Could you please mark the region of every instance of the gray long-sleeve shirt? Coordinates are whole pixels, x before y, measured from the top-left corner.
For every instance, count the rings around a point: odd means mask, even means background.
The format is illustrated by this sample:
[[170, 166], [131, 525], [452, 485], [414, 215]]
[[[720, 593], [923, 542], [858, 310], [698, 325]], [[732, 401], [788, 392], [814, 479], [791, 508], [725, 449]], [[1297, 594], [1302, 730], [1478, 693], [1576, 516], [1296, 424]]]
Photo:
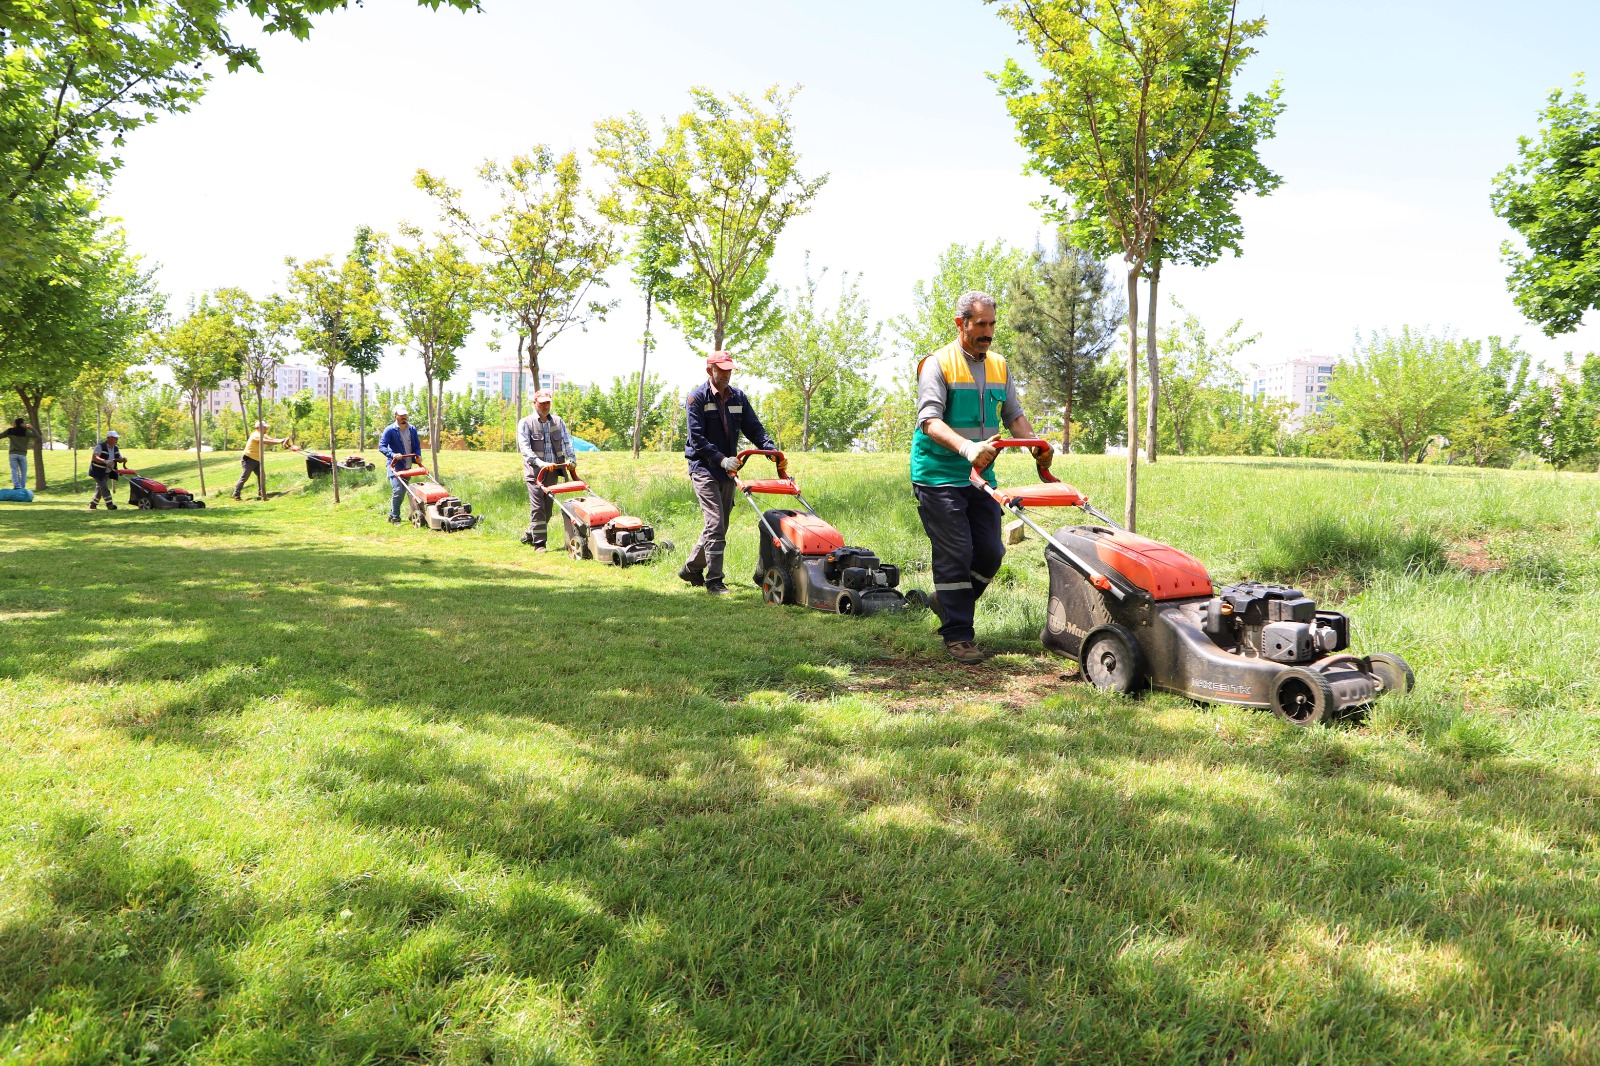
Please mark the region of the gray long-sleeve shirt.
[[567, 463], [574, 461], [575, 453], [569, 430], [563, 420], [552, 412], [547, 419], [542, 419], [535, 413], [524, 417], [518, 424], [518, 447], [526, 463], [537, 459], [547, 463]]

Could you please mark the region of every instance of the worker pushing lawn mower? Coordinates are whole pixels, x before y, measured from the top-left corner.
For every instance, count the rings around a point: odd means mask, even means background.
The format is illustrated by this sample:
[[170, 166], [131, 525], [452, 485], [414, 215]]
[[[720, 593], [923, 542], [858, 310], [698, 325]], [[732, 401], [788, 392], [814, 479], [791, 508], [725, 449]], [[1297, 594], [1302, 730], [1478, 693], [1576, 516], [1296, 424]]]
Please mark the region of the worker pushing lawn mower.
[[[785, 476], [769, 479], [744, 479], [739, 476], [745, 463], [754, 456], [770, 457], [781, 472], [787, 469], [783, 452], [773, 449], [750, 449], [738, 453], [736, 466], [730, 471], [735, 486], [755, 510], [759, 525], [759, 559], [754, 578], [768, 604], [801, 604], [819, 610], [859, 616], [903, 608], [909, 602], [921, 606], [927, 601], [919, 589], [904, 595], [898, 589], [900, 574], [898, 567], [883, 563], [868, 549], [846, 545], [842, 533], [815, 513], [793, 478]], [[800, 509], [763, 509], [754, 498], [758, 494], [791, 496]]]
[[[547, 463], [538, 470], [539, 483], [554, 500], [562, 513], [568, 552], [575, 559], [597, 559], [621, 567], [647, 562], [661, 550], [671, 551], [671, 542], [656, 542], [653, 528], [637, 517], [626, 515], [613, 503], [595, 494], [585, 482], [577, 478], [576, 465]], [[551, 483], [563, 474], [569, 479], [562, 483]]]
[[[1128, 693], [1152, 686], [1200, 701], [1268, 709], [1297, 726], [1324, 722], [1392, 691], [1410, 691], [1415, 676], [1402, 657], [1388, 653], [1350, 654], [1350, 620], [1342, 613], [1320, 609], [1298, 589], [1245, 580], [1216, 590], [1202, 563], [1178, 549], [1129, 532], [1092, 506], [1079, 490], [1057, 480], [1042, 462], [1038, 468], [1041, 484], [999, 489], [972, 471], [971, 484], [1045, 540], [1051, 592], [1042, 640], [1045, 647], [1079, 661], [1083, 676], [1101, 690]], [[1079, 507], [1099, 522], [1047, 531], [1028, 511], [1037, 507]], [[994, 449], [1039, 448], [1039, 439], [994, 440]]]

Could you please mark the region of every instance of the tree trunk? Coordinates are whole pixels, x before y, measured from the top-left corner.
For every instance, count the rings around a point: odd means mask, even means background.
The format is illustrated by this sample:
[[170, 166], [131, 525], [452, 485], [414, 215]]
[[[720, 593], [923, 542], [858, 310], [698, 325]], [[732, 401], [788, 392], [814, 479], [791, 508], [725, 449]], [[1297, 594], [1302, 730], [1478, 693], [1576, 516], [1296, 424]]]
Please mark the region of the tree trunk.
[[524, 415], [523, 383], [524, 379], [523, 372], [524, 338], [519, 332], [517, 346], [517, 372], [513, 387], [517, 404], [517, 420], [519, 425]]
[[[264, 440], [261, 445], [261, 454], [258, 463], [258, 498], [264, 502], [267, 497], [265, 482], [266, 475], [265, 464], [266, 446]], [[262, 388], [256, 388], [258, 421], [264, 421], [264, 412], [262, 392]]]
[[436, 478], [438, 475], [437, 450], [438, 435], [434, 420], [433, 381], [432, 375], [426, 375], [425, 380], [425, 399], [427, 424], [430, 430], [430, 469]]
[[1075, 376], [1076, 358], [1072, 355], [1067, 362], [1067, 385], [1063, 411], [1062, 454], [1070, 454], [1071, 448], [1071, 424], [1072, 402], [1075, 389]]
[[642, 422], [644, 403], [645, 377], [651, 338], [650, 331], [653, 302], [653, 283], [647, 288], [646, 299], [646, 319], [640, 375], [638, 385], [632, 452], [634, 459], [638, 458], [641, 450]]
[[[341, 502], [339, 485], [336, 446], [336, 435], [334, 409], [334, 369], [331, 363], [328, 369], [328, 395], [330, 446], [330, 461], [332, 465], [331, 473], [334, 499], [336, 505]], [[263, 441], [263, 453], [265, 448]]]
[[1138, 438], [1140, 417], [1137, 384], [1139, 362], [1138, 341], [1139, 318], [1138, 313], [1138, 269], [1130, 268], [1128, 275], [1128, 324], [1129, 344], [1127, 360], [1127, 444], [1125, 526], [1130, 532], [1136, 530], [1138, 453], [1139, 449]]
[[47, 487], [43, 464], [43, 436], [39, 421], [39, 412], [43, 398], [42, 393], [36, 398], [31, 398], [23, 386], [17, 386], [15, 390], [22, 402], [30, 425], [34, 432], [33, 448], [35, 471], [35, 492], [41, 492]]
[[802, 437], [801, 448], [802, 453], [809, 451], [809, 423], [812, 399], [812, 394], [808, 392], [804, 394], [803, 407]]
[[1149, 375], [1149, 390], [1147, 400], [1146, 456], [1149, 463], [1157, 462], [1159, 383], [1159, 368], [1157, 342], [1158, 287], [1162, 261], [1158, 257], [1151, 263], [1149, 285], [1149, 305], [1147, 311], [1146, 361]]
[[358, 450], [364, 451], [366, 442], [365, 431], [365, 376], [363, 371], [358, 374], [360, 382]]
[[206, 494], [206, 490], [202, 451], [202, 430], [201, 409], [202, 393], [196, 393], [191, 403], [191, 413], [194, 421], [195, 437], [195, 445], [200, 492], [202, 499]]
[[536, 345], [534, 339], [530, 336], [527, 347], [528, 357], [528, 367], [536, 395], [542, 386], [542, 380], [540, 368], [540, 350]]

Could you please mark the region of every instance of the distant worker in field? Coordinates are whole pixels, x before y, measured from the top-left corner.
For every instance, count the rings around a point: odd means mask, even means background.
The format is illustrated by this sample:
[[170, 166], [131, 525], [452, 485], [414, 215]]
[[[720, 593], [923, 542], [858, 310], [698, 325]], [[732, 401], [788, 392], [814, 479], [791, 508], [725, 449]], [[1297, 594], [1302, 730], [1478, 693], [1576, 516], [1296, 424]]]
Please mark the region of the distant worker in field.
[[526, 482], [530, 509], [530, 522], [520, 539], [521, 543], [531, 545], [536, 552], [544, 552], [547, 547], [547, 531], [554, 498], [546, 487], [565, 475], [564, 471], [551, 470], [541, 482], [541, 475], [548, 467], [562, 467], [575, 462], [575, 451], [570, 433], [563, 419], [552, 412], [553, 397], [551, 391], [542, 389], [534, 394], [535, 411], [522, 419], [517, 428], [518, 446], [524, 461]]
[[268, 423], [263, 420], [258, 420], [252, 433], [248, 439], [245, 450], [241, 458], [241, 474], [232, 492], [232, 500], [241, 500], [243, 488], [252, 474], [256, 477], [258, 491], [264, 496], [264, 483], [262, 475], [263, 452], [266, 445], [282, 445], [288, 443], [288, 438], [272, 438], [267, 435]]
[[28, 442], [38, 437], [38, 433], [29, 426], [24, 417], [16, 417], [9, 428], [0, 433], [0, 437], [9, 438], [9, 467], [14, 489], [25, 489], [27, 485], [27, 460]]
[[[1018, 401], [1004, 357], [990, 351], [997, 321], [995, 300], [985, 292], [968, 291], [957, 300], [954, 322], [958, 336], [949, 345], [920, 359], [918, 374], [918, 410], [912, 445], [910, 473], [922, 523], [931, 543], [934, 587], [931, 603], [942, 622], [939, 631], [952, 658], [969, 665], [985, 658], [975, 642], [974, 604], [993, 580], [1004, 556], [1001, 507], [970, 482], [975, 470], [992, 486], [997, 483], [991, 467], [998, 453], [991, 442], [1000, 439], [1002, 426], [1016, 439], [1036, 436]], [[1053, 456], [1047, 445], [1034, 451], [1041, 464], [1048, 467]]]
[[400, 507], [407, 494], [404, 480], [396, 476], [395, 472], [409, 469], [413, 459], [420, 459], [420, 437], [417, 430], [409, 424], [409, 411], [405, 405], [397, 405], [393, 410], [394, 420], [381, 434], [378, 447], [381, 454], [387, 459], [388, 477], [392, 490], [391, 506], [388, 521], [392, 523], [400, 523]]
[[[741, 433], [759, 449], [776, 450], [776, 445], [765, 429], [745, 393], [730, 384], [735, 364], [729, 352], [717, 351], [705, 361], [708, 381], [692, 391], [687, 401], [687, 440], [685, 450], [691, 479], [704, 516], [704, 529], [678, 576], [692, 586], [704, 586], [707, 592], [718, 596], [728, 592], [724, 582], [724, 559], [727, 529], [737, 493], [731, 475], [738, 466], [737, 455]], [[786, 466], [780, 465], [779, 476], [787, 476]]]
[[89, 505], [90, 510], [96, 509], [101, 498], [105, 499], [107, 511], [117, 510], [110, 487], [110, 480], [116, 477], [118, 468], [126, 466], [126, 461], [118, 447], [120, 435], [115, 429], [108, 431], [104, 439], [95, 445], [90, 456], [89, 473], [96, 485], [95, 493]]

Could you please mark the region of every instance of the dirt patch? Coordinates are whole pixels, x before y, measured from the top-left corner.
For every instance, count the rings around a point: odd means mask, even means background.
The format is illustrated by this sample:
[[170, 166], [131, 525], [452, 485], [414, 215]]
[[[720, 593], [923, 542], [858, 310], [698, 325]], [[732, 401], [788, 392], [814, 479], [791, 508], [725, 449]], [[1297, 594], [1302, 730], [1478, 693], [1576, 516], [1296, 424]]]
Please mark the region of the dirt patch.
[[1011, 710], [1024, 710], [1059, 692], [1063, 685], [1077, 682], [1076, 664], [1063, 660], [1009, 654], [973, 667], [952, 662], [916, 660], [893, 657], [875, 659], [858, 668], [847, 690], [869, 696], [889, 710], [902, 712], [936, 709], [966, 702], [995, 704]]
[[1488, 554], [1486, 541], [1467, 539], [1450, 546], [1446, 550], [1446, 557], [1450, 565], [1467, 572], [1478, 575], [1497, 572], [1505, 565]]

